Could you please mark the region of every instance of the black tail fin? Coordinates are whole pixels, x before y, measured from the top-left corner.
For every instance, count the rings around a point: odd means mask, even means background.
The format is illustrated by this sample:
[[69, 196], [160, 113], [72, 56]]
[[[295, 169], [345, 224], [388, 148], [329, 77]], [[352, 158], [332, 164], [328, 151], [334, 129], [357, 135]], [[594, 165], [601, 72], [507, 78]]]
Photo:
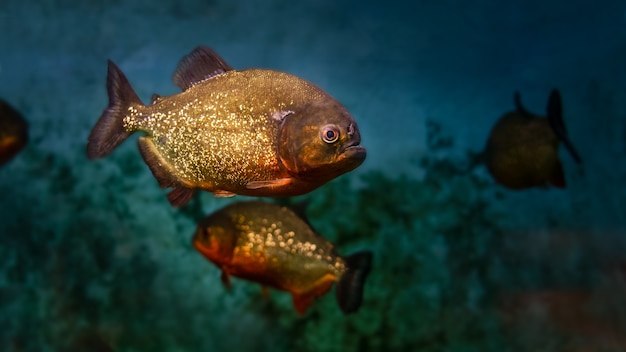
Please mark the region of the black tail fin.
[[361, 305], [365, 280], [368, 275], [371, 268], [372, 257], [372, 253], [368, 251], [363, 251], [344, 258], [348, 270], [344, 273], [336, 287], [336, 298], [339, 306], [344, 314], [349, 314], [357, 311]]
[[561, 96], [557, 89], [553, 89], [550, 95], [547, 108], [547, 115], [548, 121], [557, 136], [563, 143], [577, 163], [582, 163], [582, 160], [573, 145], [569, 139], [563, 119]]
[[91, 159], [95, 159], [103, 157], [109, 154], [131, 134], [125, 130], [123, 123], [123, 119], [129, 108], [134, 105], [142, 105], [142, 103], [130, 85], [127, 79], [120, 69], [112, 62], [112, 61], [108, 60], [107, 88], [109, 99], [109, 104], [92, 130], [88, 139], [87, 150], [87, 156]]

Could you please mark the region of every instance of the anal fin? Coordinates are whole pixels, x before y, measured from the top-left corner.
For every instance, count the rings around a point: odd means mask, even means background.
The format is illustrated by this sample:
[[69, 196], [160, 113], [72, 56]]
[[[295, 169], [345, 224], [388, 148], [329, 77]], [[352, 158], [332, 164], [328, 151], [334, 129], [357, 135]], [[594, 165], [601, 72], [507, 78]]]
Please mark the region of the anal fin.
[[304, 315], [306, 312], [308, 308], [313, 302], [316, 297], [315, 296], [315, 295], [310, 294], [306, 293], [308, 294], [299, 294], [301, 295], [293, 294], [292, 297], [294, 306], [296, 310], [299, 314]]
[[149, 138], [143, 137], [138, 138], [138, 144], [140, 152], [145, 162], [148, 166], [161, 188], [168, 188], [176, 185], [176, 179], [171, 173], [169, 163], [159, 155], [153, 142]]
[[292, 293], [292, 297], [295, 309], [300, 314], [305, 314], [308, 308], [313, 302], [317, 297], [322, 295], [329, 291], [332, 285], [335, 281], [335, 277], [330, 274], [326, 274], [315, 282], [312, 289], [306, 292], [298, 294], [296, 293]]
[[185, 205], [192, 198], [195, 193], [195, 190], [182, 186], [180, 180], [178, 180], [174, 174], [170, 165], [158, 152], [153, 142], [148, 138], [144, 137], [140, 137], [138, 141], [139, 150], [144, 160], [161, 188], [175, 188], [166, 196], [172, 206], [177, 207]]
[[175, 207], [179, 207], [184, 205], [188, 203], [195, 194], [195, 191], [196, 190], [180, 186], [176, 186], [172, 191], [168, 193], [167, 198], [171, 205]]

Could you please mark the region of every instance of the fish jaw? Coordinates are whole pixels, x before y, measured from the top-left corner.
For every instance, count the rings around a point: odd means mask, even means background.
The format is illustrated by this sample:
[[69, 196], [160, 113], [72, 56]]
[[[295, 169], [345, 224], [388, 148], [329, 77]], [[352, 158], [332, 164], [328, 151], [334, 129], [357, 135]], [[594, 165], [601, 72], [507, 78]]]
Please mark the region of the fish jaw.
[[366, 150], [364, 147], [357, 145], [352, 145], [354, 146], [349, 146], [342, 151], [339, 155], [337, 159], [337, 163], [343, 163], [346, 167], [345, 172], [350, 171], [361, 165], [364, 161], [367, 155]]

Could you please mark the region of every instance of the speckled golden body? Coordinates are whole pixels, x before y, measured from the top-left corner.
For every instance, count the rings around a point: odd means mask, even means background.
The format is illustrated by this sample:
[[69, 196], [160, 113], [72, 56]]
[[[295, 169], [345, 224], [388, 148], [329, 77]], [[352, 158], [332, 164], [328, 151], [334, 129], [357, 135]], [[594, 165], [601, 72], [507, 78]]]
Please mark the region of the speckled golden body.
[[[198, 251], [222, 270], [224, 283], [229, 285], [229, 276], [232, 275], [282, 290], [291, 292], [297, 310], [303, 314], [316, 297], [327, 292], [333, 283], [341, 280], [349, 269], [349, 264], [335, 252], [332, 244], [317, 233], [302, 219], [289, 208], [266, 202], [251, 201], [231, 204], [206, 218], [200, 223], [193, 239], [193, 244]], [[369, 266], [369, 254], [366, 254], [366, 266]]]
[[[272, 117], [282, 111], [288, 111], [303, 101], [316, 100], [324, 96], [324, 92], [302, 80], [282, 72], [263, 70], [253, 70], [237, 71], [233, 70], [198, 84], [175, 96], [159, 98], [153, 105], [133, 107], [123, 121], [127, 132], [142, 131], [148, 133], [147, 142], [163, 159], [176, 177], [189, 187], [196, 186], [205, 189], [215, 189], [217, 180], [221, 180], [218, 188], [228, 190], [245, 189], [247, 183], [256, 180], [270, 180], [287, 177], [288, 173], [282, 172], [277, 154], [277, 137], [280, 126], [280, 116]], [[249, 90], [248, 94], [241, 93]]]
[[359, 166], [365, 158], [365, 149], [359, 146], [360, 134], [352, 117], [340, 103], [312, 83], [286, 73], [262, 69], [234, 70], [210, 49], [201, 46], [181, 60], [174, 77], [175, 83], [183, 89], [182, 93], [166, 97], [155, 97], [150, 105], [142, 105], [118, 67], [110, 61], [107, 85], [111, 102], [90, 134], [87, 150], [89, 158], [98, 158], [108, 154], [129, 135], [137, 131], [145, 132], [146, 136], [138, 139], [141, 154], [161, 186], [175, 188], [168, 197], [173, 205], [181, 205], [188, 201], [195, 189], [207, 190], [218, 196], [231, 196], [237, 194], [256, 196], [292, 196], [307, 193], [334, 178]]

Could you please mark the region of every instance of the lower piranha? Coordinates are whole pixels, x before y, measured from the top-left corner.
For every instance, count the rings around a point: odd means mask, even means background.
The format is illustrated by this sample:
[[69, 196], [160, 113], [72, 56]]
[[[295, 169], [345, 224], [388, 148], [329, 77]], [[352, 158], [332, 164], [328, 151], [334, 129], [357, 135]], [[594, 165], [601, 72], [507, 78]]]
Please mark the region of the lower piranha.
[[167, 97], [154, 95], [150, 105], [142, 104], [123, 73], [113, 62], [109, 61], [107, 81], [109, 104], [92, 130], [88, 139], [87, 156], [91, 159], [105, 157], [134, 132], [141, 131], [147, 135], [139, 138], [139, 148], [143, 158], [162, 188], [174, 188], [167, 198], [175, 207], [186, 204], [197, 189], [213, 192], [215, 196], [245, 195], [279, 197], [305, 194], [335, 178], [358, 167], [365, 160], [366, 152], [360, 145], [360, 133], [356, 123], [350, 114], [340, 103], [314, 84], [287, 73], [262, 69], [235, 70], [213, 51], [206, 47], [199, 47], [182, 59], [174, 73], [174, 81], [184, 92]]
[[192, 241], [195, 248], [209, 260], [222, 270], [222, 280], [226, 287], [230, 287], [230, 275], [235, 276], [281, 290], [291, 292], [295, 309], [303, 315], [315, 298], [328, 292], [333, 283], [337, 283], [336, 296], [339, 307], [346, 314], [356, 312], [361, 305], [364, 282], [370, 270], [372, 254], [367, 251], [359, 252], [347, 257], [341, 257], [335, 251], [332, 244], [312, 229], [307, 220], [289, 208], [270, 203], [253, 201], [231, 204], [205, 218], [199, 225]]

